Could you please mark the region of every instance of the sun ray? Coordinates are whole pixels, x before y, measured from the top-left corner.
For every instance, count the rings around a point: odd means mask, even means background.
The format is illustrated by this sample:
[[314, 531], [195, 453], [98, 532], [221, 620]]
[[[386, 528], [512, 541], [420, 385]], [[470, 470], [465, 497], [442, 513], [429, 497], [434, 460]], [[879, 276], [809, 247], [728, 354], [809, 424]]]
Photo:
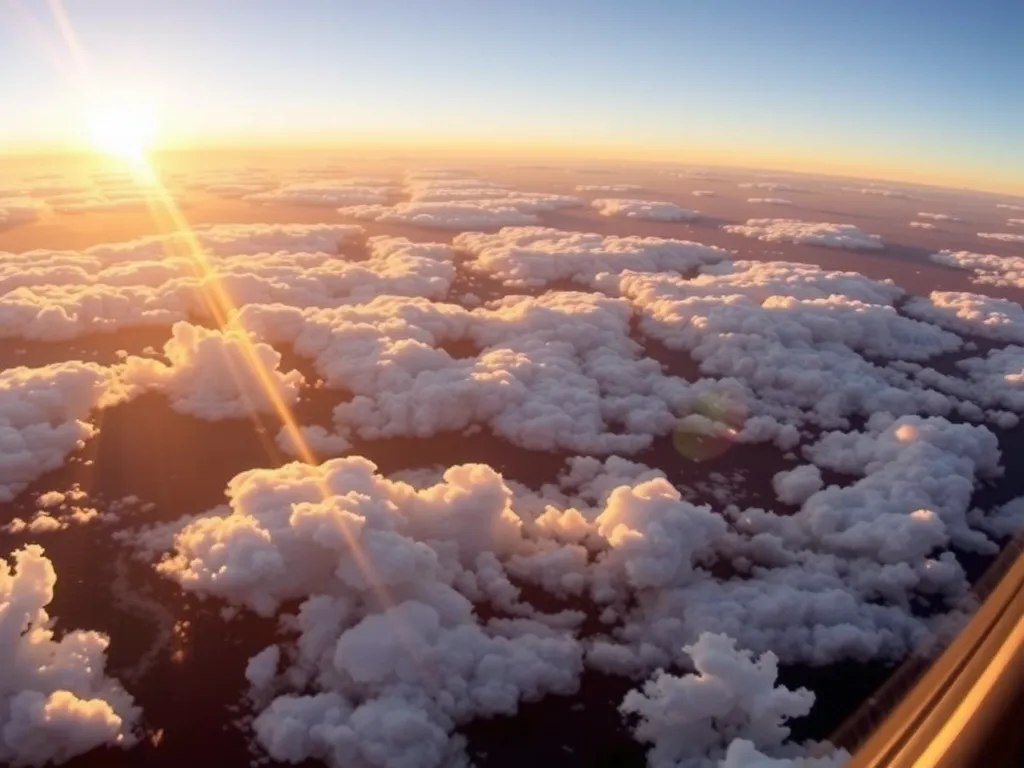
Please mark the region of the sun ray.
[[[319, 459], [306, 439], [290, 407], [278, 389], [273, 374], [260, 358], [251, 335], [238, 318], [238, 310], [198, 237], [171, 192], [163, 183], [159, 172], [147, 156], [149, 136], [146, 132], [147, 125], [138, 108], [122, 107], [96, 113], [101, 119], [93, 126], [98, 129], [97, 146], [129, 162], [137, 182], [150, 188], [149, 204], [157, 221], [165, 219], [169, 225], [163, 241], [168, 256], [187, 256], [202, 277], [200, 287], [211, 315], [220, 329], [239, 336], [244, 362], [254, 374], [300, 459], [310, 465], [319, 465]], [[96, 91], [89, 76], [85, 53], [59, 0], [49, 0], [54, 20], [80, 72], [81, 79]], [[363, 551], [360, 541], [344, 526], [342, 531], [357, 566], [366, 576], [377, 598], [386, 610], [396, 604]], [[327, 499], [335, 494], [321, 477], [317, 476], [315, 481], [321, 498]], [[406, 640], [412, 653], [417, 647], [407, 635]], [[406, 636], [405, 627], [397, 627]]]

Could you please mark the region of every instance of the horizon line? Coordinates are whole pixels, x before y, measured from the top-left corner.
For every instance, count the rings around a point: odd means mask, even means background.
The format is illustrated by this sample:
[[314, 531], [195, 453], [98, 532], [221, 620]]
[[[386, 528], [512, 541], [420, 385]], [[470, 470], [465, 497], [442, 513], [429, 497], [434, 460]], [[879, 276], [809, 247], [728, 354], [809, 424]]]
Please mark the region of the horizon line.
[[[249, 154], [264, 152], [301, 155], [306, 153], [359, 151], [397, 156], [365, 158], [383, 160], [414, 160], [419, 158], [401, 158], [405, 154], [426, 154], [432, 159], [469, 159], [500, 163], [501, 158], [477, 153], [499, 152], [511, 159], [593, 161], [598, 163], [661, 166], [666, 170], [711, 169], [776, 173], [872, 182], [884, 182], [945, 190], [1024, 198], [1024, 182], [981, 181], [976, 175], [953, 176], [935, 173], [867, 171], [859, 173], [854, 169], [865, 167], [861, 162], [850, 167], [826, 161], [766, 158], [762, 162], [730, 153], [736, 161], [721, 158], [716, 152], [695, 149], [690, 153], [666, 148], [616, 144], [565, 144], [561, 142], [510, 142], [506, 140], [454, 139], [415, 144], [386, 139], [335, 141], [304, 140], [300, 141], [266, 140], [244, 143], [228, 139], [191, 143], [166, 143], [155, 147], [147, 154], [154, 158], [220, 153]], [[103, 157], [97, 151], [77, 145], [0, 147], [0, 158], [7, 160], [82, 160]]]

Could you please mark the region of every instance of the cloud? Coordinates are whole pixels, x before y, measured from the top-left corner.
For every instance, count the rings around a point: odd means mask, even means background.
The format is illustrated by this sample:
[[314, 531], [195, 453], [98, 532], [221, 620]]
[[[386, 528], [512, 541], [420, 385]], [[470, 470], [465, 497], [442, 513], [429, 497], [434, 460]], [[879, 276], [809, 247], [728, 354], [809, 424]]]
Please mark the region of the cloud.
[[793, 205], [792, 201], [786, 199], [770, 197], [768, 198], [748, 198], [747, 203], [789, 206]]
[[611, 184], [607, 185], [578, 185], [575, 189], [580, 192], [597, 192], [616, 193], [633, 192], [642, 190], [643, 186], [630, 184]]
[[919, 212], [917, 215], [918, 218], [936, 221], [942, 221], [957, 222], [961, 220], [957, 217], [947, 214], [935, 213]]
[[785, 721], [809, 714], [815, 695], [805, 688], [793, 690], [777, 684], [777, 659], [768, 651], [756, 660], [751, 653], [736, 649], [734, 640], [721, 634], [703, 633], [693, 644], [682, 649], [692, 660], [695, 672], [677, 677], [660, 670], [638, 690], [629, 691], [619, 707], [621, 712], [639, 718], [634, 728], [637, 739], [652, 746], [646, 758], [650, 768], [717, 764], [728, 753], [736, 754], [729, 746], [739, 739], [769, 753], [782, 747], [790, 732]]
[[524, 193], [517, 193], [490, 199], [470, 199], [453, 202], [419, 202], [399, 203], [393, 206], [372, 205], [347, 207], [339, 210], [340, 215], [383, 223], [398, 223], [431, 228], [473, 230], [471, 229], [536, 224], [541, 223], [537, 213], [582, 205], [577, 198], [567, 196]]
[[909, 224], [910, 227], [915, 228], [933, 230], [937, 228], [935, 224], [927, 222], [915, 221], [911, 221]]
[[853, 412], [867, 416], [876, 411], [946, 414], [953, 405], [945, 396], [920, 388], [901, 375], [879, 369], [870, 359], [921, 360], [962, 347], [960, 338], [935, 326], [901, 316], [891, 305], [903, 292], [891, 283], [871, 281], [855, 273], [831, 272], [809, 265], [780, 262], [725, 262], [704, 267], [696, 278], [687, 279], [669, 274], [634, 274], [626, 272], [614, 279], [602, 278], [597, 282], [605, 291], [627, 297], [640, 314], [639, 329], [644, 335], [660, 340], [671, 350], [688, 352], [704, 375], [737, 379], [751, 389], [736, 394], [749, 412], [748, 428], [814, 423], [824, 427], [842, 427]]
[[33, 222], [38, 219], [45, 207], [37, 201], [29, 198], [0, 198], [0, 230], [20, 224]]
[[602, 216], [632, 218], [637, 219], [659, 221], [678, 221], [691, 220], [699, 217], [700, 213], [666, 202], [648, 201], [633, 199], [613, 198], [603, 198], [593, 200], [592, 205]]
[[466, 233], [457, 236], [453, 245], [473, 257], [465, 265], [470, 271], [485, 275], [513, 286], [542, 286], [564, 280], [587, 284], [600, 273], [617, 273], [627, 270], [639, 272], [658, 272], [666, 270], [686, 272], [701, 264], [722, 261], [730, 257], [731, 251], [688, 241], [658, 238], [605, 236], [538, 227], [508, 227], [494, 234]]
[[1011, 204], [996, 204], [995, 208], [1014, 211], [1024, 211], [1024, 206], [1017, 205]]
[[341, 206], [385, 203], [392, 189], [386, 186], [371, 186], [355, 183], [351, 181], [325, 181], [289, 184], [274, 190], [258, 192], [244, 196], [246, 201], [264, 204], [284, 204], [310, 206], [337, 207]]
[[998, 233], [978, 233], [978, 237], [986, 239], [995, 240], [1008, 243], [1024, 243], [1024, 234]]
[[[271, 758], [435, 767], [467, 760], [459, 729], [474, 718], [514, 714], [522, 702], [575, 693], [584, 668], [641, 678], [676, 664], [697, 667], [695, 675], [660, 675], [631, 697], [648, 743], [667, 760], [789, 760], [806, 768], [840, 760], [785, 742], [784, 722], [807, 697], [777, 687], [774, 664], [897, 661], [964, 616], [969, 584], [958, 552], [993, 554], [1021, 517], [1020, 504], [975, 510], [976, 490], [1002, 474], [999, 440], [982, 422], [1008, 427], [1023, 411], [1024, 345], [978, 353], [957, 334], [1015, 341], [1021, 330], [1019, 306], [967, 292], [910, 297], [893, 282], [797, 262], [734, 260], [732, 251], [675, 239], [604, 236], [539, 227], [460, 233], [449, 245], [367, 234], [353, 225], [236, 225], [196, 228], [205, 263], [237, 302], [245, 335], [206, 328], [202, 296], [209, 283], [180, 237], [146, 238], [81, 250], [5, 254], [0, 261], [0, 335], [65, 339], [135, 323], [179, 324], [156, 360], [126, 355], [110, 368], [83, 363], [6, 371], [0, 378], [1, 485], [11, 498], [95, 432], [90, 413], [146, 389], [164, 392], [177, 410], [204, 418], [236, 418], [271, 405], [246, 361], [258, 355], [279, 398], [296, 403], [303, 381], [274, 348], [307, 360], [332, 411], [301, 430], [315, 449], [347, 457], [243, 472], [230, 479], [223, 504], [171, 523], [131, 531], [119, 537], [161, 557], [154, 566], [184, 589], [279, 621], [275, 642], [237, 665], [249, 683], [256, 738]], [[365, 441], [482, 433], [520, 449], [550, 452], [551, 482], [530, 488], [482, 462], [434, 468], [430, 442], [420, 466], [388, 476], [360, 454]], [[786, 451], [768, 476], [700, 473], [699, 463], [744, 443]], [[878, 241], [854, 228], [783, 220], [786, 237]], [[548, 206], [551, 197], [492, 187], [501, 197], [405, 205]], [[700, 479], [682, 489], [644, 461], [672, 447]], [[946, 254], [952, 264], [1006, 276], [1011, 260], [976, 254]], [[30, 499], [44, 528], [65, 519], [56, 493]], [[484, 189], [477, 180], [448, 175], [444, 189]], [[759, 233], [776, 233], [777, 220], [752, 220]], [[365, 241], [366, 259], [350, 257]]]
[[904, 311], [914, 317], [927, 321], [956, 332], [981, 336], [998, 340], [1024, 344], [1024, 311], [1018, 303], [967, 292], [944, 292], [934, 291], [926, 298], [916, 297], [909, 300], [904, 306]]
[[842, 187], [843, 191], [867, 195], [879, 196], [892, 198], [909, 199], [913, 199], [909, 194], [903, 191], [890, 189], [879, 187], [867, 187], [863, 188], [849, 187]]
[[252, 341], [239, 333], [207, 329], [180, 321], [172, 327], [172, 338], [164, 345], [164, 356], [169, 360], [168, 364], [153, 359], [133, 356], [126, 359], [122, 371], [123, 381], [130, 387], [165, 392], [170, 399], [172, 407], [179, 412], [211, 420], [244, 417], [255, 412], [274, 413], [277, 402], [292, 406], [304, 381], [298, 371], [280, 372], [281, 355], [267, 344]]
[[44, 201], [55, 213], [70, 214], [140, 209], [165, 205], [168, 197], [175, 198], [179, 206], [186, 203], [176, 193], [167, 190], [158, 185], [140, 183], [129, 177], [122, 180], [111, 178], [108, 182], [91, 187], [47, 196]]
[[107, 637], [95, 632], [65, 629], [58, 640], [46, 608], [53, 598], [56, 572], [39, 546], [31, 545], [14, 552], [10, 562], [0, 559], [0, 628], [4, 629], [0, 650], [0, 722], [0, 761], [13, 765], [39, 765], [62, 762], [102, 745], [129, 747], [138, 739], [133, 730], [140, 714], [131, 697], [115, 680], [105, 676]]
[[1007, 220], [1007, 225], [1012, 226], [1020, 226], [1024, 227], [1024, 219], [1011, 218]]
[[473, 200], [464, 202], [442, 203], [400, 203], [394, 206], [376, 205], [350, 206], [338, 210], [342, 216], [381, 223], [395, 223], [429, 228], [466, 230], [482, 228], [486, 229], [505, 226], [537, 224], [541, 221], [535, 214], [501, 202], [497, 204], [491, 204], [487, 201]]
[[973, 282], [982, 284], [1011, 287], [1024, 287], [1024, 258], [1016, 257], [1004, 257], [993, 254], [982, 254], [966, 251], [944, 251], [929, 255], [930, 260], [940, 264], [974, 272]]
[[741, 188], [750, 189], [759, 189], [769, 191], [806, 192], [807, 190], [797, 187], [788, 183], [780, 182], [748, 182], [737, 185]]
[[[596, 453], [633, 452], [649, 445], [654, 434], [668, 434], [676, 420], [674, 410], [711, 384], [699, 382], [692, 393], [684, 382], [667, 379], [656, 362], [640, 356], [641, 347], [629, 338], [629, 308], [623, 301], [592, 294], [562, 292], [536, 297], [513, 296], [470, 311], [454, 305], [433, 304], [421, 300], [381, 297], [365, 305], [310, 311], [247, 307], [241, 320], [263, 339], [294, 344], [297, 351], [312, 358], [328, 386], [348, 389], [355, 396], [334, 409], [334, 425], [346, 439], [354, 433], [366, 440], [392, 436], [426, 436], [483, 425], [511, 443], [533, 450], [570, 450]], [[443, 346], [468, 342], [479, 351], [470, 357], [452, 358]]]
[[377, 237], [368, 240], [369, 259], [356, 262], [337, 254], [341, 244], [357, 242], [364, 234], [360, 227], [348, 225], [226, 225], [194, 229], [196, 241], [205, 251], [204, 263], [196, 260], [189, 242], [177, 236], [153, 237], [73, 251], [34, 252], [4, 255], [0, 262], [0, 336], [51, 340], [66, 339], [92, 332], [108, 332], [132, 325], [169, 325], [192, 316], [205, 317], [208, 312], [204, 293], [215, 278], [238, 304], [279, 302], [304, 306], [330, 306], [350, 298], [385, 293], [419, 295], [435, 298], [444, 297], [455, 278], [452, 252], [447, 246], [428, 243], [413, 244], [401, 238]]
[[855, 250], [881, 250], [884, 246], [879, 236], [866, 233], [852, 225], [809, 222], [791, 219], [749, 219], [745, 225], [723, 225], [723, 229], [729, 232], [768, 242], [789, 242]]
[[696, 197], [712, 197], [717, 196], [717, 193], [711, 190], [695, 190], [690, 193]]
[[779, 500], [786, 504], [802, 505], [810, 496], [821, 490], [824, 485], [820, 470], [814, 464], [800, 465], [793, 469], [780, 472], [773, 477], [773, 486]]
[[506, 198], [518, 194], [512, 185], [474, 178], [450, 175], [437, 177], [407, 174], [404, 189], [411, 203], [445, 202]]
[[118, 393], [112, 373], [109, 369], [91, 363], [66, 362], [37, 368], [16, 367], [7, 369], [0, 374], [0, 501], [10, 502], [35, 479], [63, 464], [65, 458], [83, 442], [95, 434], [96, 428], [87, 421], [92, 410], [123, 399], [123, 392]]

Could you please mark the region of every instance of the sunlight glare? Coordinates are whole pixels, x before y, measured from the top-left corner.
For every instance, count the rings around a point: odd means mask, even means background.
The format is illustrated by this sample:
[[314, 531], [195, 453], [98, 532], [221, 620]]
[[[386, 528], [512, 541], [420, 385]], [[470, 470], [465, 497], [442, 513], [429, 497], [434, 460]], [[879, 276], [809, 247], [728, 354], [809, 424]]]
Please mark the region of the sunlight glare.
[[144, 160], [152, 139], [155, 127], [152, 114], [146, 110], [135, 105], [120, 104], [96, 109], [89, 116], [88, 124], [93, 145], [97, 150], [133, 163], [140, 163]]

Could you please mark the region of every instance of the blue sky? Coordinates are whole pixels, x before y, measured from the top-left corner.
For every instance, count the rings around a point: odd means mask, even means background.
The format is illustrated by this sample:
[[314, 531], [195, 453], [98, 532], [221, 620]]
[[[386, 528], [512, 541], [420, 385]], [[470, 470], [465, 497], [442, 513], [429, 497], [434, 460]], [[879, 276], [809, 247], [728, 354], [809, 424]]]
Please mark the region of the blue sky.
[[64, 143], [82, 135], [82, 69], [96, 87], [120, 100], [142, 99], [154, 105], [164, 139], [181, 142], [382, 139], [415, 143], [444, 139], [630, 147], [742, 162], [762, 157], [776, 164], [815, 163], [882, 169], [935, 169], [952, 177], [1024, 183], [1024, 3], [1019, 0], [952, 2], [945, 0], [634, 0], [614, 2], [571, 0], [149, 0], [63, 0], [64, 7], [87, 58], [85, 65], [74, 65], [43, 0], [0, 0], [0, 147]]

